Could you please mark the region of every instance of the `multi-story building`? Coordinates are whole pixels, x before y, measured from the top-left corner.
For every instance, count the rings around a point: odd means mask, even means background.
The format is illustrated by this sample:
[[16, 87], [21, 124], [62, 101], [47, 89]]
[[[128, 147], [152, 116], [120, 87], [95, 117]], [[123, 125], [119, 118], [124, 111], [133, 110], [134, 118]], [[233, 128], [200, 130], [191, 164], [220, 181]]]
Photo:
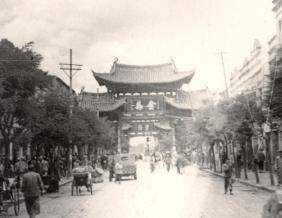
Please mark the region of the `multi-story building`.
[[[280, 66], [278, 69], [278, 63], [281, 64], [282, 56], [282, 0], [274, 0], [272, 1], [273, 5], [273, 9], [272, 10], [275, 14], [276, 33], [271, 39], [268, 43], [269, 45], [269, 61], [270, 69], [281, 70]], [[281, 120], [273, 120], [274, 123], [278, 124], [275, 129], [274, 128], [271, 132], [271, 149], [274, 159], [276, 154], [277, 156], [279, 149], [281, 152], [282, 148], [282, 129]], [[267, 128], [266, 132], [269, 132], [270, 130], [271, 129]], [[268, 88], [272, 89], [272, 86]]]
[[268, 60], [269, 62], [268, 49], [268, 45], [263, 45], [257, 40], [255, 40], [253, 48], [250, 54], [239, 68], [235, 69], [231, 76], [230, 83], [230, 94], [233, 96], [243, 93], [256, 93], [256, 97], [262, 97], [262, 93], [264, 90], [266, 83], [265, 76], [269, 74], [269, 67]]

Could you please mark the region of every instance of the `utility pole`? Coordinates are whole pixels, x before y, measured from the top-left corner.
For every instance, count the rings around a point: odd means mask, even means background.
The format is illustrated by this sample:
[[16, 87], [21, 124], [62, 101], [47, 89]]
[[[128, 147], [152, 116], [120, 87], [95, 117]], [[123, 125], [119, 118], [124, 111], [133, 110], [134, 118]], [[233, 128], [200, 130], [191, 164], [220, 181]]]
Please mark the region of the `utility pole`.
[[224, 58], [223, 55], [224, 53], [225, 52], [221, 51], [216, 54], [219, 54], [221, 57], [222, 69], [223, 71], [225, 83], [225, 92], [227, 99], [229, 96], [229, 92], [227, 82], [226, 74], [224, 62]]
[[70, 131], [70, 142], [69, 140], [70, 146], [68, 150], [68, 165], [69, 173], [71, 173], [72, 167], [72, 150], [73, 146], [72, 139], [72, 126], [73, 100], [73, 87], [72, 89], [73, 83], [73, 78], [81, 69], [82, 65], [80, 64], [73, 64], [72, 49], [70, 49], [69, 63], [59, 63], [61, 71], [62, 69], [63, 71], [69, 79], [69, 88], [71, 101], [70, 104], [70, 113], [69, 117]]

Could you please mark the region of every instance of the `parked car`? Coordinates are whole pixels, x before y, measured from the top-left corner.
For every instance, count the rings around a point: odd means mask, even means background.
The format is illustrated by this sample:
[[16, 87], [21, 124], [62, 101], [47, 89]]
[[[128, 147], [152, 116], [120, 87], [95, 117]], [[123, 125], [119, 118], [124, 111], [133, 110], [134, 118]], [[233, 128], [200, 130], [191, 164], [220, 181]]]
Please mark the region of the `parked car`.
[[[128, 177], [132, 176], [136, 181], [137, 177], [137, 169], [135, 161], [136, 161], [135, 154], [125, 153], [121, 153], [123, 154], [117, 154], [114, 156], [114, 160], [115, 162], [119, 162], [122, 166], [122, 172], [121, 177]], [[110, 182], [111, 180], [113, 178], [110, 178]], [[114, 177], [114, 174], [111, 176]]]

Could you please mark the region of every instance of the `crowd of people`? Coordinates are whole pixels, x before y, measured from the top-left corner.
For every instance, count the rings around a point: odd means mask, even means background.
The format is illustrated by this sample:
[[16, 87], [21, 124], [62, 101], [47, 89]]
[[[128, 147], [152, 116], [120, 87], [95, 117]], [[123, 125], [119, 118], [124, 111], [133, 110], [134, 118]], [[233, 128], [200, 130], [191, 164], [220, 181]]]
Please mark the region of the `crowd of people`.
[[39, 173], [42, 176], [49, 175], [53, 175], [59, 178], [63, 176], [66, 176], [67, 166], [66, 162], [64, 158], [56, 158], [52, 160], [51, 159], [44, 156], [40, 156], [38, 157], [34, 157], [30, 159], [29, 160], [23, 157], [19, 158], [15, 161], [7, 160], [1, 162], [0, 165], [0, 171], [3, 172], [4, 176], [8, 178], [12, 178], [27, 172], [29, 164], [33, 164], [35, 172]]
[[178, 174], [181, 174], [184, 167], [189, 164], [189, 158], [188, 160], [187, 154], [179, 152], [180, 153], [165, 152], [161, 153], [157, 152], [155, 152], [150, 155], [150, 169], [153, 173], [157, 165], [158, 167], [161, 161], [164, 165], [168, 173], [171, 170], [172, 166], [175, 166]]

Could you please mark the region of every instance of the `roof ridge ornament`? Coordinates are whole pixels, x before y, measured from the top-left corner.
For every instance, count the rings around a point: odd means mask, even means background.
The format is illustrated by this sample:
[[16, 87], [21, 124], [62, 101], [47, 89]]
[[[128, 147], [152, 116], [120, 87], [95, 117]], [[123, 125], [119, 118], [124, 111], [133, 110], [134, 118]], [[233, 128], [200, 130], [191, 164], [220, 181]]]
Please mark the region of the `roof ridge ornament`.
[[116, 58], [115, 56], [113, 64], [110, 71], [110, 74], [114, 74], [118, 60], [117, 56]]
[[175, 62], [173, 58], [174, 57], [170, 57], [170, 59], [173, 69], [174, 73], [177, 73], [178, 71], [176, 67]]

